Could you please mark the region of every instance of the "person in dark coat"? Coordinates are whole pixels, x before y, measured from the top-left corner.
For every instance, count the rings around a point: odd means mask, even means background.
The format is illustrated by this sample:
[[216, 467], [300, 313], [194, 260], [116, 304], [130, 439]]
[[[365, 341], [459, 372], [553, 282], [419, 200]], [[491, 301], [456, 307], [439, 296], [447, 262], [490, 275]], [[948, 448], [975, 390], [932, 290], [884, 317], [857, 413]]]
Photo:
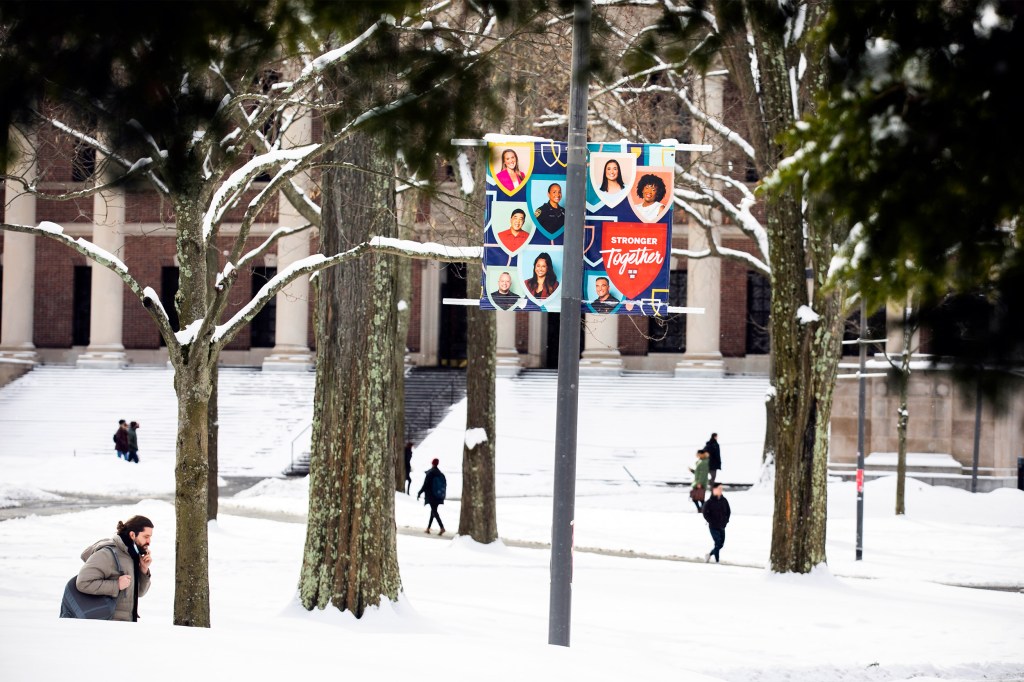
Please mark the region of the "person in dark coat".
[[407, 441], [405, 445], [404, 456], [406, 479], [406, 493], [407, 495], [411, 493], [411, 485], [412, 481], [411, 474], [411, 464], [413, 449], [413, 445], [411, 441]]
[[140, 426], [138, 422], [132, 421], [129, 426], [128, 431], [128, 460], [139, 464], [137, 430]]
[[128, 431], [128, 423], [123, 419], [121, 419], [117, 430], [113, 436], [113, 440], [115, 445], [115, 449], [118, 457], [123, 458], [128, 461], [129, 454]]
[[712, 433], [710, 438], [703, 448], [708, 452], [709, 458], [709, 463], [710, 485], [715, 486], [717, 472], [722, 468], [721, 463], [721, 457], [719, 444], [717, 440], [718, 433]]
[[731, 514], [731, 510], [727, 499], [722, 495], [722, 483], [714, 483], [711, 488], [711, 497], [704, 503], [702, 513], [709, 526], [710, 533], [714, 542], [714, 547], [705, 557], [705, 562], [709, 562], [713, 555], [717, 564], [719, 561], [719, 553], [725, 542], [725, 528], [729, 521]]
[[436, 517], [439, 527], [439, 535], [443, 535], [446, 531], [437, 510], [438, 506], [444, 503], [444, 493], [439, 497], [437, 494], [437, 487], [434, 483], [434, 479], [440, 477], [441, 488], [443, 491], [446, 486], [446, 480], [443, 473], [438, 468], [439, 460], [436, 458], [432, 460], [432, 466], [426, 473], [423, 484], [417, 495], [417, 501], [422, 494], [424, 496], [425, 504], [430, 506], [431, 512], [427, 527], [425, 532], [430, 534], [432, 524]]

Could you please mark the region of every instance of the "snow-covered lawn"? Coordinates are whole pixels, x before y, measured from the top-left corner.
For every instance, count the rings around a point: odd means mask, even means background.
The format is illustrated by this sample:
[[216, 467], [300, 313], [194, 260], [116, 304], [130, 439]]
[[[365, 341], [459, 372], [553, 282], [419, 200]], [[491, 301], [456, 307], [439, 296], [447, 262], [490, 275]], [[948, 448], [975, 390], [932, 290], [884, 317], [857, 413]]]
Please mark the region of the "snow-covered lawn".
[[[273, 478], [221, 503], [221, 516], [210, 532], [211, 630], [173, 628], [174, 506], [158, 499], [67, 514], [0, 521], [0, 681], [101, 680], [128, 673], [149, 680], [264, 680], [371, 676], [387, 680], [417, 676], [461, 680], [724, 680], [847, 682], [853, 680], [1024, 680], [1024, 492], [1008, 489], [980, 495], [908, 482], [906, 517], [893, 517], [894, 479], [867, 483], [863, 562], [854, 561], [856, 492], [850, 482], [829, 484], [828, 565], [807, 576], [779, 576], [765, 570], [771, 533], [772, 494], [763, 488], [726, 493], [734, 511], [720, 565], [702, 563], [711, 539], [681, 485], [694, 452], [714, 429], [720, 433], [727, 483], [756, 479], [758, 430], [763, 428], [763, 408], [756, 399], [717, 400], [711, 395], [658, 408], [646, 395], [616, 395], [605, 413], [585, 384], [581, 396], [579, 485], [576, 507], [572, 647], [548, 647], [549, 553], [539, 545], [550, 542], [553, 396], [523, 400], [524, 382], [500, 380], [498, 392], [498, 527], [504, 542], [484, 547], [462, 538], [425, 536], [427, 509], [413, 499], [431, 457], [440, 457], [452, 499], [440, 509], [449, 531], [457, 530], [464, 406], [458, 406], [414, 454], [414, 496], [395, 495], [403, 598], [358, 620], [334, 611], [308, 613], [297, 606], [296, 589], [304, 541], [307, 481]], [[140, 372], [95, 373], [95, 399], [79, 401], [74, 422], [110, 424], [149, 411], [139, 436], [145, 456], [138, 467], [107, 455], [65, 452], [81, 431], [52, 419], [35, 449], [27, 452], [21, 430], [38, 392], [20, 389], [17, 402], [9, 399], [18, 382], [0, 390], [0, 507], [66, 493], [165, 495], [173, 489], [173, 451], [142, 439], [146, 433], [173, 433], [173, 407], [162, 393], [149, 407], [140, 394], [131, 412], [107, 403], [119, 380], [136, 381]], [[154, 587], [141, 601], [139, 625], [57, 619], [62, 584], [80, 567], [79, 553], [89, 543], [113, 533], [115, 522], [138, 512], [154, 519]], [[305, 407], [292, 391], [273, 408], [275, 376], [245, 376], [261, 400], [251, 415], [239, 404], [222, 409], [222, 463], [233, 474], [271, 469], [263, 420], [279, 419], [281, 433], [299, 429]], [[1017, 591], [982, 590], [953, 585], [999, 586]], [[163, 372], [153, 372], [147, 383], [164, 381]]]

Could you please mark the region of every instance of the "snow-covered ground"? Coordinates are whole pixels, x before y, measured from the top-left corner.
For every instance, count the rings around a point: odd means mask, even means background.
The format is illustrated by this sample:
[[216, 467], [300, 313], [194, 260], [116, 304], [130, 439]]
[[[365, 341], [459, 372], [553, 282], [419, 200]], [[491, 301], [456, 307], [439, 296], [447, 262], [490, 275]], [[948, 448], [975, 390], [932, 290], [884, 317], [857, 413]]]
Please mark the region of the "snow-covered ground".
[[[588, 679], [812, 681], [889, 680], [1024, 680], [1024, 492], [1006, 489], [980, 495], [908, 481], [906, 517], [893, 517], [894, 481], [889, 477], [867, 483], [863, 562], [854, 561], [856, 501], [852, 483], [829, 483], [828, 565], [807, 576], [779, 576], [765, 570], [771, 533], [772, 492], [763, 488], [726, 492], [734, 511], [720, 565], [702, 563], [711, 539], [686, 494], [687, 467], [712, 430], [721, 434], [725, 483], [755, 482], [764, 425], [763, 380], [730, 378], [722, 381], [637, 377], [581, 380], [579, 452], [571, 648], [547, 647], [549, 552], [518, 545], [550, 542], [554, 416], [554, 379], [498, 380], [498, 527], [504, 542], [489, 546], [422, 534], [428, 511], [411, 497], [395, 495], [404, 597], [356, 622], [348, 613], [303, 611], [294, 599], [304, 540], [307, 481], [278, 478], [311, 415], [312, 376], [226, 371], [221, 375], [221, 462], [224, 475], [267, 478], [246, 491], [221, 500], [221, 518], [210, 526], [211, 630], [173, 628], [174, 513], [171, 504], [157, 498], [173, 491], [174, 404], [169, 370], [91, 371], [41, 368], [0, 391], [0, 507], [31, 504], [69, 494], [128, 495], [148, 498], [136, 504], [0, 522], [0, 680], [108, 679], [127, 656], [147, 680], [198, 679], [269, 680], [295, 676], [433, 676], [459, 680]], [[59, 593], [80, 565], [79, 551], [135, 512], [154, 519], [154, 583], [140, 604], [139, 625], [58, 620]], [[449, 478], [449, 501], [440, 509], [449, 531], [457, 530], [464, 402], [414, 452], [414, 494], [433, 456]], [[118, 461], [108, 440], [119, 418], [140, 420], [140, 465]]]

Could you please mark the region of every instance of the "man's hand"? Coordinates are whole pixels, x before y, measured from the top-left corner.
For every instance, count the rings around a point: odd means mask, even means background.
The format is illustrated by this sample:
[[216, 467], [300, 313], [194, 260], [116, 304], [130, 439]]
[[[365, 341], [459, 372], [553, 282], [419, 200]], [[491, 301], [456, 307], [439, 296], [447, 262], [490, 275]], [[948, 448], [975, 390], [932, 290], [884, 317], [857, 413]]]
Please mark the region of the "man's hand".
[[131, 577], [127, 575], [121, 575], [118, 580], [118, 584], [119, 590], [125, 590], [130, 586], [131, 582]]
[[148, 552], [140, 557], [140, 566], [144, 574], [149, 574], [149, 568], [152, 561], [152, 554]]

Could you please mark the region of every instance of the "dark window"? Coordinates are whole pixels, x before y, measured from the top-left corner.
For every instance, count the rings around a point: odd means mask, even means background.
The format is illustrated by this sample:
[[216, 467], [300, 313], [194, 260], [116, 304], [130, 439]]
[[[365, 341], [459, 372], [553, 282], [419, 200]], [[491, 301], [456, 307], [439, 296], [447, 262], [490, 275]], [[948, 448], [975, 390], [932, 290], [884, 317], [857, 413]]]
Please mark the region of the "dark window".
[[747, 310], [745, 352], [749, 355], [756, 354], [766, 354], [770, 352], [769, 320], [771, 301], [771, 290], [769, 278], [757, 272], [747, 270]]
[[[272, 348], [275, 344], [276, 314], [276, 296], [273, 296], [252, 320], [250, 334], [250, 348]], [[251, 293], [254, 297], [268, 281], [276, 275], [276, 268], [256, 267], [252, 271], [251, 286]]]
[[[559, 358], [561, 317], [560, 313], [544, 313], [547, 325], [546, 330], [545, 347], [543, 353], [543, 368], [548, 369], [557, 369]], [[579, 352], [582, 353], [585, 347], [585, 338], [586, 334], [585, 323], [585, 316], [581, 314], [580, 321]]]
[[749, 183], [757, 182], [760, 178], [760, 177], [752, 159], [747, 158], [745, 172], [745, 181]]
[[92, 268], [88, 266], [75, 266], [73, 272], [73, 282], [72, 345], [79, 346], [87, 346], [90, 341], [91, 295]]
[[[466, 307], [459, 305], [446, 305], [442, 303], [439, 334], [439, 362], [442, 367], [465, 367], [467, 362], [467, 336], [468, 328]], [[462, 299], [467, 297], [466, 265], [461, 263], [451, 263], [441, 272], [441, 299], [447, 298]]]
[[84, 143], [79, 142], [75, 144], [72, 162], [72, 180], [75, 182], [84, 182], [94, 174], [96, 165], [96, 149]]
[[[864, 339], [886, 339], [886, 316], [885, 309], [883, 308], [869, 315], [867, 322], [867, 328], [864, 335]], [[846, 318], [843, 341], [854, 341], [859, 338], [860, 326], [860, 315], [858, 311]], [[859, 356], [859, 344], [844, 342], [842, 356]], [[867, 346], [867, 355], [872, 355], [877, 352], [883, 352], [885, 346], [884, 342]]]
[[[179, 321], [177, 312], [174, 301], [179, 285], [179, 268], [175, 267], [163, 267], [161, 271], [161, 289], [160, 300], [169, 318], [171, 329], [175, 331], [179, 331]], [[166, 344], [161, 336], [160, 346], [165, 346]]]
[[[684, 352], [686, 347], [686, 314], [670, 314], [663, 318], [651, 318], [649, 330], [650, 340], [648, 349], [652, 352]], [[672, 270], [670, 276], [669, 305], [675, 307], [685, 307], [687, 299], [687, 270]]]

